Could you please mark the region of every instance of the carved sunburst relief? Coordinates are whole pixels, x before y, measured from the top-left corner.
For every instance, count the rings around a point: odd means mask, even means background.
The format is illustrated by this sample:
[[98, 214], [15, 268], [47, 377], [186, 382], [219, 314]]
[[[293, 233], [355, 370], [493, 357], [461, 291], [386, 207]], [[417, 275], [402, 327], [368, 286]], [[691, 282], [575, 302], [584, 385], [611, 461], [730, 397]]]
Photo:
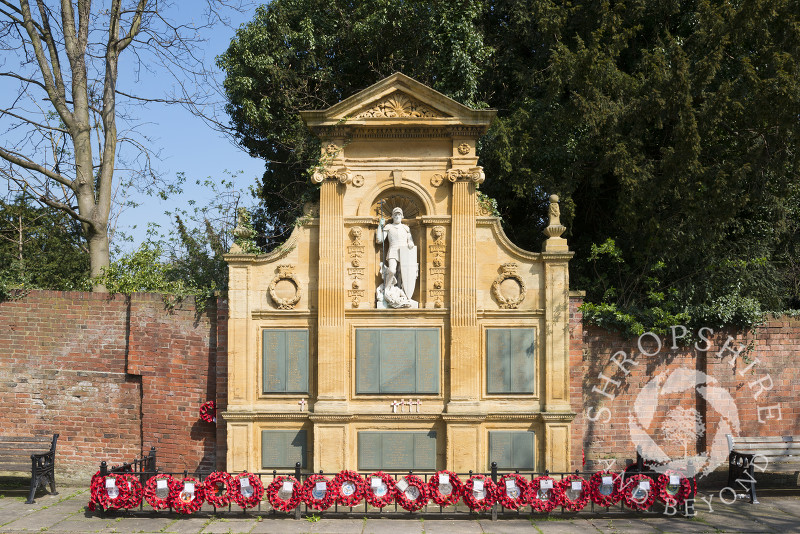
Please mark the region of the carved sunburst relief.
[[[371, 213], [388, 220], [391, 219], [392, 210], [396, 207], [400, 207], [403, 211], [403, 219], [411, 219], [420, 215], [421, 211], [418, 201], [411, 195], [397, 192], [393, 192], [378, 198], [372, 205]], [[383, 210], [381, 214], [381, 201], [383, 201]]]
[[397, 91], [392, 94], [378, 103], [374, 104], [358, 113], [354, 118], [402, 118], [411, 117], [415, 118], [430, 117], [440, 117], [441, 115], [433, 109], [417, 100]]

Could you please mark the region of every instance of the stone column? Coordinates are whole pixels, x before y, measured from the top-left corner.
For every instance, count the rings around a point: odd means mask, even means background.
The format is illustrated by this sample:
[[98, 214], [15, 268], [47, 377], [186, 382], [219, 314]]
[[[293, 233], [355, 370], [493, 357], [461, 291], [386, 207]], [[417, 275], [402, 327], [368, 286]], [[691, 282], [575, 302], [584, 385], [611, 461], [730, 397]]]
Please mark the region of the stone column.
[[322, 180], [320, 206], [318, 305], [317, 358], [317, 400], [313, 408], [313, 412], [338, 412], [346, 410], [347, 401], [346, 367], [347, 363], [345, 317], [345, 230], [343, 216], [343, 199], [345, 186], [333, 177]]
[[[479, 380], [481, 368], [477, 316], [477, 267], [475, 258], [476, 246], [476, 181], [470, 173], [450, 170], [447, 177], [453, 182], [452, 203], [450, 285], [450, 379], [449, 389], [450, 397], [446, 412], [473, 412], [477, 410], [480, 396], [480, 384]], [[476, 176], [483, 177], [483, 172], [476, 172]]]
[[544, 232], [548, 237], [543, 246], [542, 258], [544, 262], [545, 288], [545, 375], [546, 379], [544, 412], [571, 412], [569, 393], [569, 280], [568, 263], [573, 254], [568, 249], [566, 240], [560, 237], [566, 229], [560, 222], [560, 213], [557, 196], [550, 196], [549, 224]]

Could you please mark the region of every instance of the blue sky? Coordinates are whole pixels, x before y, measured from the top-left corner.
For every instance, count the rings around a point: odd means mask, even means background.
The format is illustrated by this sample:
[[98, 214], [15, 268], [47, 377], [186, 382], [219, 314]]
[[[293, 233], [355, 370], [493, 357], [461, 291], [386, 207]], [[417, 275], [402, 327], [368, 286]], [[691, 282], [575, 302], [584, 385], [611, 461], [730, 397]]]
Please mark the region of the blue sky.
[[[238, 173], [235, 187], [245, 189], [263, 174], [264, 160], [252, 158], [243, 150], [235, 146], [224, 136], [185, 109], [176, 105], [150, 104], [133, 110], [140, 122], [139, 132], [151, 138], [153, 149], [161, 151], [161, 157], [156, 166], [166, 180], [174, 180], [178, 171], [186, 174], [183, 194], [164, 201], [156, 197], [129, 191], [129, 198], [140, 206], [123, 210], [118, 219], [116, 229], [133, 237], [133, 243], [122, 243], [118, 238], [115, 243], [128, 251], [144, 240], [148, 223], [160, 224], [163, 231], [170, 231], [171, 222], [165, 211], [180, 207], [189, 210], [188, 200], [194, 200], [201, 205], [209, 200], [213, 194], [206, 188], [195, 185], [196, 180], [231, 178], [225, 172]], [[131, 58], [123, 55], [120, 67], [120, 90], [125, 91], [135, 85], [135, 94], [163, 98], [170, 89], [168, 73], [141, 73], [139, 80], [134, 83], [131, 71]], [[202, 45], [206, 65], [212, 65], [217, 55], [225, 51], [237, 27], [253, 18], [254, 11], [253, 7], [243, 14], [231, 13], [232, 27], [218, 26], [211, 32], [207, 33], [208, 41]], [[173, 7], [172, 19], [183, 21], [201, 18], [203, 2], [179, 2]]]

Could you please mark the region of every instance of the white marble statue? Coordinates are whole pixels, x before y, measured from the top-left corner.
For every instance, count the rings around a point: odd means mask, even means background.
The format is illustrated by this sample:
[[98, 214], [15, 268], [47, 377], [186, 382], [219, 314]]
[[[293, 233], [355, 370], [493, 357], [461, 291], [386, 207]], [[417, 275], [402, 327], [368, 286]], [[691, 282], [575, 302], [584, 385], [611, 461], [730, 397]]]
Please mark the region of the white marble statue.
[[377, 308], [418, 308], [418, 303], [412, 299], [418, 273], [417, 248], [414, 244], [409, 227], [402, 223], [403, 213], [401, 207], [395, 207], [392, 211], [392, 223], [387, 225], [382, 217], [376, 232], [376, 244], [384, 244], [384, 256], [381, 265], [381, 271], [383, 282], [376, 290]]

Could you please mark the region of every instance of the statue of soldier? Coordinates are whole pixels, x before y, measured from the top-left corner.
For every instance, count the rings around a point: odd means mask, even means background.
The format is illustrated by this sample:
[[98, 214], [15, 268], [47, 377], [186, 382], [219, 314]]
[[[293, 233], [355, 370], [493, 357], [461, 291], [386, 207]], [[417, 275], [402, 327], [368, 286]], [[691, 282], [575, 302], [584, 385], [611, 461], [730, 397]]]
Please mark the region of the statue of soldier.
[[416, 259], [416, 248], [409, 227], [402, 223], [403, 213], [401, 207], [395, 207], [392, 211], [392, 223], [387, 225], [382, 217], [376, 232], [376, 243], [380, 244], [389, 241], [382, 267], [383, 293], [388, 304], [392, 307], [406, 307], [413, 306], [412, 296], [416, 282], [418, 265]]

